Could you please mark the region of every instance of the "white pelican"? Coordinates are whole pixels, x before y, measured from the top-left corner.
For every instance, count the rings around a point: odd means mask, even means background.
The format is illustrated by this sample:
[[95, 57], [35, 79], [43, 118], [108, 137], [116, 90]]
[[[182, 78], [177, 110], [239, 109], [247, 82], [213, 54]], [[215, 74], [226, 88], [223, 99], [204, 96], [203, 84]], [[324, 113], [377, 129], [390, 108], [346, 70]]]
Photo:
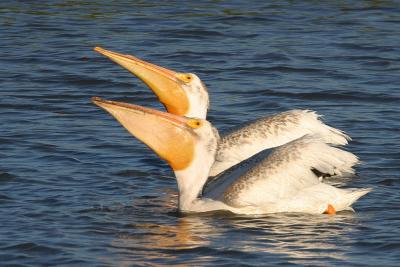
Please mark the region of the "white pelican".
[[[341, 131], [325, 124], [318, 118], [321, 117], [313, 111], [307, 110], [292, 110], [271, 116], [261, 118], [249, 124], [228, 133], [221, 138], [217, 152], [216, 159], [210, 171], [210, 176], [214, 176], [265, 149], [276, 147], [294, 140], [308, 134], [318, 134], [325, 142], [338, 145], [345, 145], [351, 138]], [[207, 89], [203, 82], [199, 79], [197, 75], [190, 73], [179, 73], [142, 60], [130, 55], [122, 54], [96, 47], [95, 50], [128, 70], [149, 86], [169, 112], [178, 115], [206, 119], [207, 112], [209, 105], [209, 97]]]
[[308, 135], [276, 148], [267, 156], [260, 154], [246, 161], [244, 166], [236, 166], [223, 173], [205, 188], [205, 184], [209, 175], [209, 171], [214, 162], [219, 138], [217, 130], [206, 120], [194, 118], [188, 118], [135, 105], [119, 102], [103, 100], [96, 97], [91, 101], [107, 111], [119, 121], [129, 132], [148, 146], [171, 166], [176, 176], [179, 193], [179, 210], [186, 212], [203, 212], [217, 210], [228, 210], [235, 213], [246, 214], [258, 214], [282, 212], [300, 212], [318, 214], [325, 213], [334, 214], [338, 211], [350, 209], [352, 204], [363, 195], [368, 193], [370, 189], [340, 189], [321, 182], [311, 169], [315, 168], [327, 173], [351, 171], [351, 165], [358, 160], [353, 154], [327, 144], [320, 138]]

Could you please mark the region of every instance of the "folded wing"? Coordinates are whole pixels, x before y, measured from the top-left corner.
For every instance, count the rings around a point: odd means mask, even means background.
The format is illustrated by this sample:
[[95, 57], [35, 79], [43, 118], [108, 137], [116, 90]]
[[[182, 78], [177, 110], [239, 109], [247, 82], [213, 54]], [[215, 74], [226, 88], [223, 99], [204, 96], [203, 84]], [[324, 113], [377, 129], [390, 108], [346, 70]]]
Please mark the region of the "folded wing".
[[210, 172], [210, 176], [214, 176], [252, 156], [265, 149], [279, 146], [287, 143], [308, 134], [318, 134], [324, 142], [332, 144], [341, 145], [346, 145], [351, 138], [341, 131], [325, 124], [320, 120], [320, 116], [313, 111], [307, 110], [293, 110], [281, 113], [271, 116], [262, 118], [248, 124], [238, 129], [237, 128], [222, 136], [218, 149], [215, 162]]
[[349, 194], [355, 190], [349, 191], [321, 183], [319, 179], [312, 170], [317, 169], [325, 173], [336, 173], [353, 172], [352, 166], [358, 162], [358, 158], [350, 152], [328, 145], [323, 137], [308, 135], [276, 148], [268, 154], [263, 152], [235, 167], [231, 170], [226, 171], [209, 184], [204, 191], [204, 197], [220, 201], [235, 208], [258, 207], [265, 212], [275, 212], [292, 211], [322, 213], [328, 204], [336, 204], [336, 210], [348, 209], [353, 202], [367, 192], [352, 194], [351, 199]]

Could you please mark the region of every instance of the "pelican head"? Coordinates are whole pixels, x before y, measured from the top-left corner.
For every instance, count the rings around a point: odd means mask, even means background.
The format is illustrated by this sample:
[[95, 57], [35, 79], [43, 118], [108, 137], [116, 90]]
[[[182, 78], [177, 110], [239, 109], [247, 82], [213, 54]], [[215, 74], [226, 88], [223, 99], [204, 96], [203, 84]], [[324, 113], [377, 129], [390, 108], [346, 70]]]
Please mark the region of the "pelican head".
[[94, 50], [100, 53], [126, 69], [143, 81], [157, 96], [160, 102], [164, 105], [168, 112], [177, 115], [205, 119], [209, 105], [209, 98], [207, 88], [197, 75], [190, 73], [180, 73], [145, 61], [130, 55], [122, 54], [107, 50], [96, 46]]
[[104, 100], [95, 96], [91, 101], [106, 110], [120, 122], [130, 133], [149, 147], [161, 158], [167, 161], [173, 170], [177, 179], [179, 191], [179, 205], [181, 210], [189, 210], [194, 201], [198, 196], [208, 177], [209, 170], [214, 162], [219, 136], [217, 131], [207, 120], [196, 118], [189, 118], [168, 113], [136, 105], [113, 101]]

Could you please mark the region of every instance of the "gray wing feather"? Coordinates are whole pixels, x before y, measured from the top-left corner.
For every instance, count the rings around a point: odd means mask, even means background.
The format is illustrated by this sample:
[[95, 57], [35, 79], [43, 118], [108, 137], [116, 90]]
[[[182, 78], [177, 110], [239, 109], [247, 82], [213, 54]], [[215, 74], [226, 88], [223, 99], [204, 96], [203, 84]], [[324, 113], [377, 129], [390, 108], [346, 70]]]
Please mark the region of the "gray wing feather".
[[338, 148], [327, 145], [320, 137], [307, 135], [303, 137], [269, 151], [264, 151], [256, 155], [222, 174], [208, 184], [204, 191], [204, 197], [222, 201], [227, 204], [236, 207], [254, 204], [258, 205], [263, 202], [270, 201], [277, 201], [281, 198], [288, 197], [305, 188], [318, 184], [319, 180], [312, 170], [314, 168], [326, 173], [333, 173], [352, 172], [352, 166], [358, 162], [358, 158], [351, 153], [342, 150]]

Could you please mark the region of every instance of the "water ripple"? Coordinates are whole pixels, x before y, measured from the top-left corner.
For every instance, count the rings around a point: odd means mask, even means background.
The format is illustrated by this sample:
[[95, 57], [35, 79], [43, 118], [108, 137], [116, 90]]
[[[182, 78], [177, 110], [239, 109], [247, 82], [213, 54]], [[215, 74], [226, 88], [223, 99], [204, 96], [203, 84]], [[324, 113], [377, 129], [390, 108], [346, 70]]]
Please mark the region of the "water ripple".
[[[241, 2], [199, 1], [149, 3], [144, 1], [5, 1], [0, 4], [0, 39], [3, 55], [0, 64], [0, 265], [11, 266], [63, 265], [90, 266], [174, 265], [248, 265], [353, 266], [397, 266], [400, 259], [398, 254], [400, 239], [398, 210], [400, 206], [399, 149], [399, 74], [399, 8], [394, 1], [313, 2], [307, 1]], [[197, 73], [207, 84], [211, 97], [210, 121], [221, 131], [266, 115], [295, 108], [312, 109], [323, 115], [326, 122], [349, 133], [354, 139], [346, 149], [357, 154], [363, 162], [357, 169], [358, 176], [330, 181], [338, 186], [375, 188], [370, 194], [355, 204], [356, 213], [344, 212], [336, 216], [292, 214], [274, 214], [266, 216], [240, 216], [224, 212], [186, 215], [177, 211], [177, 186], [171, 170], [142, 144], [135, 140], [109, 116], [89, 102], [93, 95], [163, 109], [153, 94], [141, 81], [92, 50], [96, 46], [131, 54], [181, 72]]]

